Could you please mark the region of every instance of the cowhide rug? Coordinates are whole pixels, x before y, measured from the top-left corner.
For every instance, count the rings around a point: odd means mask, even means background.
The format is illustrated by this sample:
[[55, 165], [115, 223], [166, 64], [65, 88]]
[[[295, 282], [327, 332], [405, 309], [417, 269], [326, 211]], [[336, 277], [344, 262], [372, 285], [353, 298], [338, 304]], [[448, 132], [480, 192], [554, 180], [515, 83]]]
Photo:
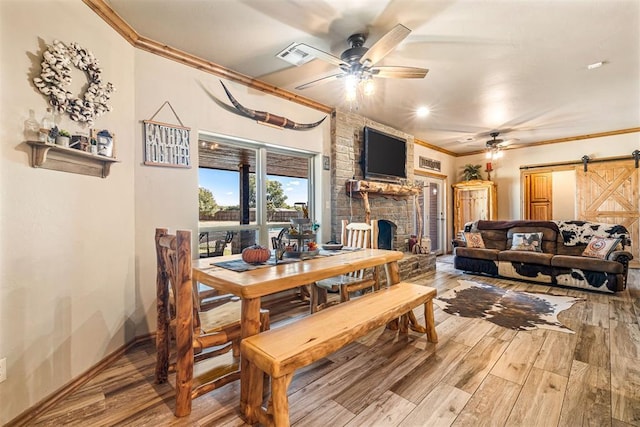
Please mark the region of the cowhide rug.
[[464, 317], [484, 319], [503, 327], [521, 331], [541, 328], [570, 333], [575, 333], [558, 321], [557, 314], [571, 307], [575, 303], [584, 299], [544, 294], [530, 293], [504, 289], [496, 286], [464, 280], [458, 280], [459, 286], [446, 292], [433, 300], [446, 313]]

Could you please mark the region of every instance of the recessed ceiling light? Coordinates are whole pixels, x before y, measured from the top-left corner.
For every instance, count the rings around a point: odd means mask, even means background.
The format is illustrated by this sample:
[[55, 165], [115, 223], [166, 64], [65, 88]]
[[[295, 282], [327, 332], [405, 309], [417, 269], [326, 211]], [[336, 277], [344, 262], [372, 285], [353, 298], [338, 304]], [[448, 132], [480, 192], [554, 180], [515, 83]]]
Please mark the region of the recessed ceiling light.
[[605, 61], [600, 61], [598, 62], [597, 62], [587, 65], [587, 69], [590, 70], [596, 69], [602, 67], [605, 63]]
[[421, 117], [425, 117], [429, 115], [430, 113], [430, 112], [429, 108], [425, 106], [420, 106], [416, 111], [416, 116]]

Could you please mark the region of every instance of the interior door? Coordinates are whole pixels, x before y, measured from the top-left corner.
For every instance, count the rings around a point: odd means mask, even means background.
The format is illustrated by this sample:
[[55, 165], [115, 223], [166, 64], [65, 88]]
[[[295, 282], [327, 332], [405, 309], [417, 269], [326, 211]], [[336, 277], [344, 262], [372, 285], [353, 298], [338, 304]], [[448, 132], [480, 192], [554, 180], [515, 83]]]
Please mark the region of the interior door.
[[635, 168], [633, 160], [624, 160], [588, 164], [588, 171], [584, 172], [582, 166], [576, 167], [577, 203], [578, 219], [602, 223], [620, 224], [625, 226], [630, 231], [632, 243], [631, 251], [636, 265], [639, 258], [638, 244], [640, 236], [639, 180], [640, 170]]
[[553, 220], [552, 191], [552, 172], [544, 172], [542, 173], [533, 173], [525, 175], [525, 219], [536, 220]]
[[444, 247], [446, 227], [445, 221], [446, 215], [444, 208], [446, 205], [444, 199], [444, 180], [436, 178], [429, 178], [425, 180], [425, 184], [423, 192], [424, 206], [423, 216], [424, 220], [424, 236], [431, 238], [431, 251], [440, 254], [444, 254]]

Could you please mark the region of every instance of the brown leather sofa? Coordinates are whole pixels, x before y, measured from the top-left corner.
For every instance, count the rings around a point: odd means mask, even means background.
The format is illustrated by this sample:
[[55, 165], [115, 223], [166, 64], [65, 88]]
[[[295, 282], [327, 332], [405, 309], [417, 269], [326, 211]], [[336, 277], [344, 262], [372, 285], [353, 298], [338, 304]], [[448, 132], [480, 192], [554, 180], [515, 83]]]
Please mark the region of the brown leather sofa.
[[[485, 248], [467, 247], [466, 242], [460, 239], [454, 239], [454, 267], [467, 272], [512, 278], [555, 285], [566, 286], [604, 292], [618, 292], [626, 288], [629, 261], [633, 258], [632, 254], [624, 249], [630, 243], [628, 230], [620, 225], [601, 224], [582, 221], [548, 221], [515, 220], [511, 221], [478, 221], [466, 224], [465, 231], [481, 233]], [[620, 245], [604, 259], [582, 256], [592, 235], [606, 236], [620, 239]], [[538, 233], [542, 233], [541, 252], [515, 250], [511, 250], [514, 233]]]

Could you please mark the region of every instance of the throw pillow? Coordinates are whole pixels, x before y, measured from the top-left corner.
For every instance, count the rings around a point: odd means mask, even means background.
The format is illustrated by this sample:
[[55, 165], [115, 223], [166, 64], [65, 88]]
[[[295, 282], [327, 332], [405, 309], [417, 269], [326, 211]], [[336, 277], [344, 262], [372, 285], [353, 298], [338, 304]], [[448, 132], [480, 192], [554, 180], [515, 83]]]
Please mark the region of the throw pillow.
[[591, 239], [584, 251], [583, 250], [582, 256], [602, 259], [607, 259], [609, 255], [612, 251], [616, 249], [620, 242], [620, 238], [608, 238], [595, 236], [591, 238]]
[[463, 235], [466, 242], [466, 246], [469, 248], [485, 248], [484, 242], [481, 233], [475, 232], [464, 232]]
[[511, 250], [525, 251], [529, 251], [542, 252], [542, 232], [536, 232], [534, 233], [514, 233], [512, 239], [512, 245]]

